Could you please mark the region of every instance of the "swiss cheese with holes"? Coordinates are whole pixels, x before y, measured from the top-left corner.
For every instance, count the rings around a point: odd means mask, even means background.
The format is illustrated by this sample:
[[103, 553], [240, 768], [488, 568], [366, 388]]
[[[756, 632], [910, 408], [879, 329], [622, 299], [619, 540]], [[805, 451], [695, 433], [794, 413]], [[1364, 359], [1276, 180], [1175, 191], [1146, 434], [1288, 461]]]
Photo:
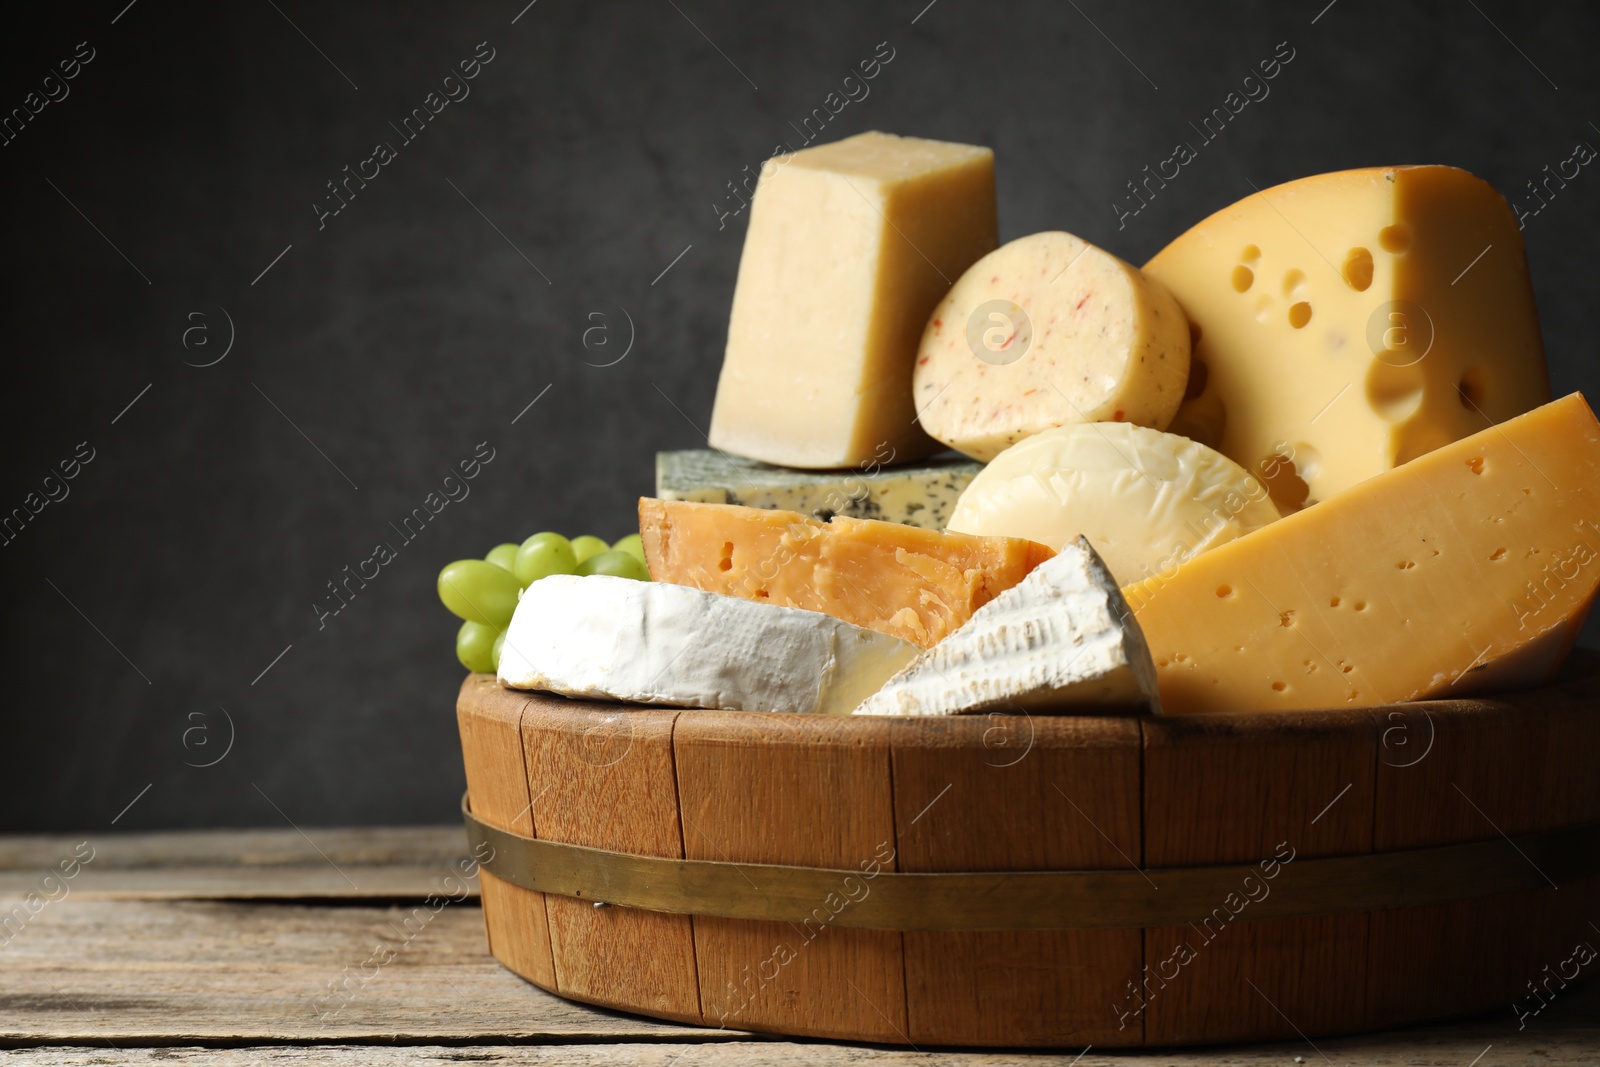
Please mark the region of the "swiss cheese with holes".
[[1327, 498], [1384, 471], [1546, 402], [1549, 386], [1522, 240], [1508, 203], [1487, 184], [1465, 171], [1441, 165], [1354, 170], [1310, 177], [1258, 192], [1196, 225], [1155, 256], [1143, 269], [1174, 293], [1196, 330], [1191, 394], [1170, 428], [1213, 446], [1267, 481], [1284, 511]]
[[1195, 557], [1182, 566], [1123, 589], [1155, 660], [1163, 709], [1170, 714], [1369, 706], [1541, 684], [1548, 681], [1573, 646], [1600, 585], [1600, 424], [1580, 394], [1572, 394], [1378, 475], [1346, 492]]

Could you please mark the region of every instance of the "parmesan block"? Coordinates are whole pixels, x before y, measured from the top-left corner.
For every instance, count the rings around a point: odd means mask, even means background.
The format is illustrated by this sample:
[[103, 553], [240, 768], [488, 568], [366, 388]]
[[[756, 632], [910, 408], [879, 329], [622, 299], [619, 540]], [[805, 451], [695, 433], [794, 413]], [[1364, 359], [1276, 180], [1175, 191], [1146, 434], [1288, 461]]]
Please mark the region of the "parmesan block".
[[963, 270], [998, 244], [991, 149], [870, 132], [777, 158], [761, 168], [734, 295], [726, 350], [708, 438], [713, 448], [765, 462], [800, 468], [841, 468], [878, 460], [888, 451], [903, 462], [928, 455], [939, 448], [916, 423], [910, 380], [919, 337], [933, 307]]
[[1085, 535], [1120, 582], [1126, 585], [1171, 570], [1196, 555], [1278, 520], [1279, 514], [1263, 484], [1224, 455], [1186, 438], [1130, 424], [1113, 423], [1062, 427], [1031, 436], [1003, 452], [976, 477], [958, 501], [948, 529], [976, 535], [1022, 537], [1058, 549]]
[[1078, 537], [1016, 585], [979, 609], [968, 622], [899, 672], [854, 711], [859, 715], [947, 715], [989, 711], [1131, 713], [1160, 710], [1154, 666], [1143, 636], [1116, 583], [1087, 540]]
[[1045, 546], [1016, 538], [978, 537], [920, 529], [899, 524], [839, 516], [824, 524], [795, 513], [726, 505], [673, 502], [644, 498], [639, 504], [640, 532], [652, 579], [791, 607], [820, 611], [928, 648], [966, 622], [978, 608], [1017, 583], [1054, 552]]
[[822, 614], [709, 593], [685, 587], [610, 576], [553, 575], [534, 582], [524, 592], [506, 634], [498, 674], [503, 685], [580, 697], [707, 709], [830, 714], [847, 714], [920, 651], [914, 645]]
[[902, 523], [934, 530], [944, 529], [959, 496], [982, 466], [963, 457], [938, 456], [919, 462], [890, 466], [875, 464], [849, 471], [806, 471], [776, 467], [710, 450], [686, 450], [656, 453], [656, 496], [660, 499], [729, 504], [797, 512], [824, 522], [837, 515]]
[[1424, 455], [1307, 509], [1192, 559], [1176, 570], [1124, 588], [1155, 658], [1163, 707], [1168, 714], [1284, 710], [1373, 705], [1460, 695], [1494, 684], [1539, 684], [1552, 676], [1577, 638], [1600, 581], [1600, 426], [1581, 395], [1573, 394]]
[[1212, 445], [1249, 470], [1264, 463], [1288, 467], [1270, 488], [1283, 511], [1332, 496], [1370, 477], [1548, 401], [1549, 385], [1521, 237], [1510, 207], [1488, 184], [1461, 170], [1440, 165], [1355, 170], [1306, 178], [1256, 193], [1200, 222], [1155, 256], [1143, 269], [1173, 292], [1196, 327], [1195, 373], [1205, 384], [1178, 415], [1174, 427]]
[[1188, 322], [1167, 289], [1124, 261], [1068, 233], [1045, 232], [1015, 240], [984, 257], [966, 271], [935, 310], [923, 333], [914, 379], [917, 414], [925, 430], [954, 449], [985, 462], [1026, 436], [1057, 426], [1095, 422], [1130, 422], [1164, 430], [1174, 416], [1184, 395], [1189, 368], [1190, 340]]

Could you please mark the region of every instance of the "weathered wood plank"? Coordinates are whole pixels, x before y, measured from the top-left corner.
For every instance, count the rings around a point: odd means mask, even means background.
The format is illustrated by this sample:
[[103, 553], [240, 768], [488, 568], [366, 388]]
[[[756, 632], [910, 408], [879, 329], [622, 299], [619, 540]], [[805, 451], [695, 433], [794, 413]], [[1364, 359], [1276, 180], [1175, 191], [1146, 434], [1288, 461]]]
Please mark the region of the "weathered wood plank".
[[[122, 1045], [140, 1042], [408, 1041], [701, 1039], [720, 1032], [596, 1011], [546, 994], [505, 969], [486, 952], [480, 907], [439, 896], [430, 903], [386, 907], [286, 905], [208, 901], [157, 902], [83, 900], [71, 896], [43, 907], [0, 948], [0, 1045], [101, 1041]], [[0, 899], [0, 914], [17, 904], [13, 897]]]
[[[167, 1064], [236, 1067], [252, 1065], [355, 1067], [480, 1064], [579, 1067], [735, 1067], [903, 1067], [930, 1062], [927, 1050], [906, 1050], [812, 1042], [758, 1041], [741, 1034], [737, 1039], [712, 1043], [644, 1037], [624, 1043], [620, 1036], [602, 1043], [548, 1044], [475, 1043], [468, 1046], [335, 1044], [234, 1047], [112, 1047], [105, 1044], [0, 1051], [0, 1065], [86, 1067], [93, 1064], [149, 1063], [156, 1058]], [[1129, 1067], [1133, 1064], [1166, 1067], [1285, 1067], [1296, 1062], [1350, 1064], [1362, 1067], [1527, 1067], [1593, 1063], [1600, 1055], [1600, 982], [1570, 989], [1524, 1031], [1518, 1032], [1507, 1013], [1494, 1013], [1440, 1025], [1358, 1037], [1317, 1039], [1315, 1047], [1301, 1040], [1232, 1048], [1149, 1052], [1070, 1049], [1051, 1053], [940, 1051], [938, 1059], [949, 1067]]]
[[137, 834], [103, 833], [0, 837], [0, 894], [37, 891], [43, 878], [66, 860], [93, 854], [70, 881], [71, 894], [81, 899], [194, 898], [267, 899], [317, 898], [390, 899], [422, 896], [438, 890], [440, 879], [468, 855], [465, 833], [460, 825], [420, 827], [348, 829], [309, 827], [303, 829], [196, 831]]

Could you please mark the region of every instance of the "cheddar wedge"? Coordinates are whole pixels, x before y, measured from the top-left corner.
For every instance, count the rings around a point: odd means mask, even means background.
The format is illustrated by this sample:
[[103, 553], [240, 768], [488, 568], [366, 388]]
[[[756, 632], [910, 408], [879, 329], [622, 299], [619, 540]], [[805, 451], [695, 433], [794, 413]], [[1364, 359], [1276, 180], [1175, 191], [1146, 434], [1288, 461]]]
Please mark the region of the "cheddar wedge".
[[1600, 584], [1600, 424], [1581, 395], [1573, 394], [1434, 451], [1124, 590], [1155, 658], [1163, 708], [1169, 714], [1372, 705], [1465, 694], [1486, 675], [1501, 684], [1534, 684], [1548, 679], [1570, 650]]
[[641, 498], [639, 506], [640, 530], [652, 579], [828, 614], [929, 648], [971, 618], [974, 611], [1022, 580], [1033, 568], [1053, 556], [1051, 548], [1024, 539], [944, 533], [894, 523], [837, 516], [827, 524], [811, 520], [797, 513], [747, 507]]

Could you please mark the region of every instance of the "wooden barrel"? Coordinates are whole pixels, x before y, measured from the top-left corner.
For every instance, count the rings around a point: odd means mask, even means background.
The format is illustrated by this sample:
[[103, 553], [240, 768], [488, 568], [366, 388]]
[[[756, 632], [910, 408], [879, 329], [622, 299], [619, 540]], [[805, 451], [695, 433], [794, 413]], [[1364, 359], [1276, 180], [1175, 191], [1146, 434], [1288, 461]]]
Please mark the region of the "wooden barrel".
[[[509, 969], [566, 998], [708, 1026], [895, 1044], [1165, 1046], [1349, 1033], [1490, 1009], [1533, 1014], [1565, 985], [1599, 970], [1577, 948], [1600, 943], [1600, 839], [1584, 827], [1600, 821], [1600, 655], [1578, 652], [1556, 684], [1524, 693], [1369, 709], [1145, 719], [995, 715], [938, 719], [841, 718], [643, 709], [503, 689], [487, 674], [467, 678], [457, 705], [474, 826], [605, 853], [553, 849], [543, 872], [487, 861], [480, 877], [489, 948]], [[610, 854], [693, 862], [762, 896], [793, 867], [839, 883], [808, 912], [774, 920], [697, 913], [693, 898], [656, 910], [609, 903], [594, 871]], [[1007, 890], [1036, 875], [1016, 876], [964, 904], [980, 929], [866, 928], [853, 924], [909, 872], [1060, 872], [1091, 901], [1058, 929], [1037, 929], [1038, 893]], [[1122, 920], [1096, 921], [1094, 899]], [[1235, 890], [1195, 895], [1234, 878]], [[527, 886], [576, 886], [559, 895]]]

